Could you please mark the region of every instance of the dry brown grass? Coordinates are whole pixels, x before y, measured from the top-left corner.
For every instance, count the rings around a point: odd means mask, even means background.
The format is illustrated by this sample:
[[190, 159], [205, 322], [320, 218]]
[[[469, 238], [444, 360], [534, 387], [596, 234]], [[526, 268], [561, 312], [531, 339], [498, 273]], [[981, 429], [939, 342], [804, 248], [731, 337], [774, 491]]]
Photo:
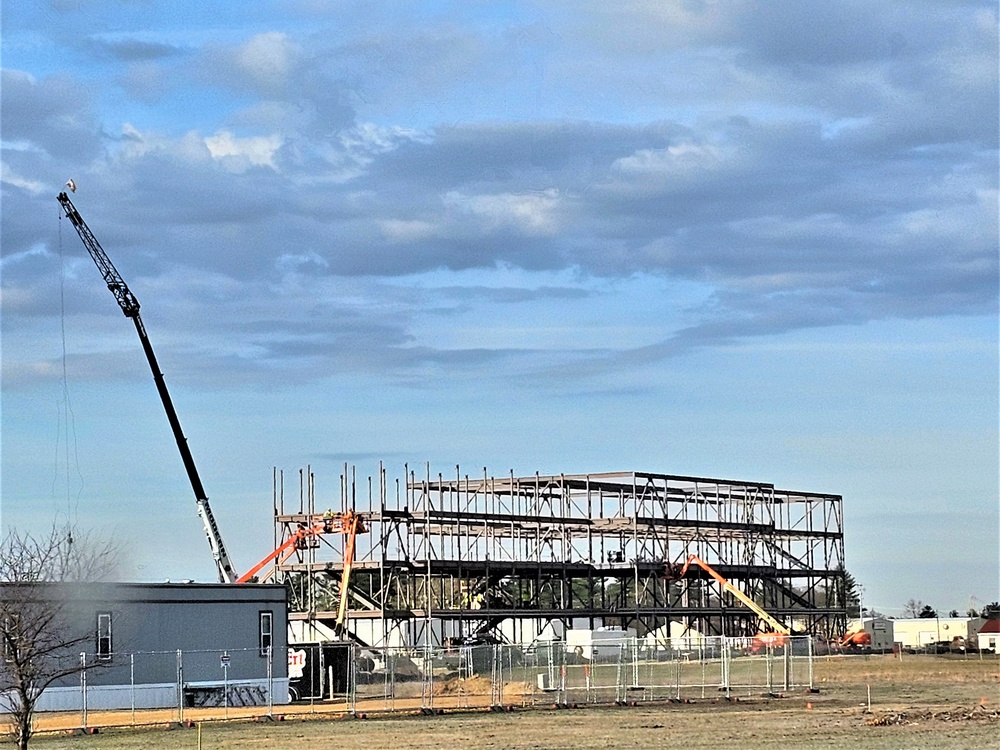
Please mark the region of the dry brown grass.
[[983, 655], [971, 654], [966, 656], [956, 655], [929, 656], [925, 655], [905, 655], [901, 658], [891, 655], [817, 657], [816, 662], [816, 675], [823, 681], [850, 683], [865, 681], [876, 682], [937, 683], [957, 684], [962, 683], [989, 684], [1000, 685], [1000, 662], [995, 655]]
[[[635, 707], [588, 708], [577, 710], [528, 710], [499, 714], [445, 708], [445, 715], [424, 717], [370, 713], [368, 721], [338, 720], [340, 713], [291, 715], [282, 723], [207, 723], [202, 726], [203, 747], [295, 749], [307, 746], [370, 750], [375, 747], [450, 748], [457, 750], [495, 750], [502, 748], [541, 750], [677, 747], [698, 750], [730, 745], [737, 747], [828, 748], [843, 750], [919, 749], [948, 750], [995, 750], [1000, 744], [1000, 661], [926, 656], [897, 659], [888, 656], [856, 657], [818, 658], [814, 669], [819, 694], [798, 691], [778, 700], [745, 695], [730, 703], [717, 697], [691, 704], [646, 704]], [[81, 742], [91, 750], [168, 750], [197, 747], [197, 730], [164, 731], [131, 729], [124, 731], [105, 730], [97, 736], [70, 738], [60, 734], [37, 738], [36, 747], [46, 750], [79, 749]], [[435, 699], [435, 707], [490, 687], [488, 681], [473, 678]], [[867, 704], [868, 689], [872, 695], [871, 712]]]

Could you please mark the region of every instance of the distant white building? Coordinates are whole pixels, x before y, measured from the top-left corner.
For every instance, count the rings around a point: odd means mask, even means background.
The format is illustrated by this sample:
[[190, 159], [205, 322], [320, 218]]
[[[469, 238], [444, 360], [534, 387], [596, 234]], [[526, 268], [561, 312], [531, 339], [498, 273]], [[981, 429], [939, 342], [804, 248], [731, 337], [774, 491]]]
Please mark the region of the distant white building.
[[948, 642], [953, 643], [960, 638], [963, 645], [976, 643], [979, 630], [986, 621], [982, 618], [958, 617], [937, 617], [935, 618], [904, 618], [892, 620], [893, 628], [893, 641], [905, 648], [919, 649], [938, 643]]
[[990, 650], [994, 652], [1000, 652], [1000, 619], [987, 620], [978, 631], [978, 648], [981, 650]]

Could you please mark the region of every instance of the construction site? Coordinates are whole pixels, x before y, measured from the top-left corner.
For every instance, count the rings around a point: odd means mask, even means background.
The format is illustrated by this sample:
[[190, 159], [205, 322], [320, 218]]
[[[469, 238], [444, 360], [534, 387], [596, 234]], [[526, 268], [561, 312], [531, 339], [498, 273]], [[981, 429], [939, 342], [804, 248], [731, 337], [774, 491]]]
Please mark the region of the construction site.
[[[482, 643], [532, 644], [540, 640], [564, 640], [568, 630], [616, 629], [660, 641], [697, 636], [754, 637], [760, 630], [801, 633], [831, 639], [845, 632], [843, 515], [841, 496], [778, 489], [769, 484], [641, 472], [517, 476], [463, 475], [457, 467], [452, 478], [405, 469], [405, 480], [390, 482], [383, 467], [359, 489], [350, 467], [344, 467], [337, 499], [317, 499], [313, 473], [303, 469], [288, 488], [284, 472], [274, 472], [275, 557], [271, 577], [291, 591], [290, 616], [293, 637], [308, 641], [345, 637], [364, 646], [385, 647]], [[358, 518], [351, 530], [324, 522], [324, 518]]]
[[793, 634], [831, 640], [843, 634], [847, 625], [842, 498], [838, 495], [779, 489], [767, 483], [633, 471], [579, 474], [491, 475], [485, 470], [473, 477], [456, 466], [448, 477], [404, 465], [401, 478], [391, 478], [383, 465], [359, 487], [355, 469], [345, 464], [336, 496], [317, 497], [315, 475], [307, 467], [286, 483], [284, 471], [273, 471], [273, 551], [240, 575], [231, 562], [139, 312], [141, 306], [65, 192], [57, 198], [124, 314], [135, 326], [188, 477], [221, 583], [242, 584], [262, 581], [283, 584], [289, 594], [289, 644], [340, 641], [370, 648], [416, 648], [567, 641], [569, 633], [613, 631], [627, 637], [662, 643], [695, 637], [747, 638], [751, 647], [780, 646]]

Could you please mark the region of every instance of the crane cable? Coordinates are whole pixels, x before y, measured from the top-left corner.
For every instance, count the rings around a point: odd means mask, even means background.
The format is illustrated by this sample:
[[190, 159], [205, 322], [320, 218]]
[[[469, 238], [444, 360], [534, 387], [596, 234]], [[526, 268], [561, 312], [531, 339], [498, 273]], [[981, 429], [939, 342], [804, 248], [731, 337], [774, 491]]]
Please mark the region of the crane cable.
[[[75, 417], [72, 407], [68, 382], [66, 330], [65, 285], [66, 272], [62, 232], [62, 213], [59, 218], [58, 246], [60, 262], [60, 314], [62, 383], [62, 400], [58, 417], [55, 464], [53, 480], [53, 497], [58, 479], [60, 435], [65, 424], [65, 442], [64, 446], [65, 472], [67, 543], [71, 545], [73, 541], [72, 530], [77, 523], [79, 499], [83, 491], [83, 477], [80, 468], [77, 439], [75, 428]], [[71, 497], [70, 466], [70, 440], [72, 440], [73, 456], [79, 481], [79, 488], [75, 499]]]

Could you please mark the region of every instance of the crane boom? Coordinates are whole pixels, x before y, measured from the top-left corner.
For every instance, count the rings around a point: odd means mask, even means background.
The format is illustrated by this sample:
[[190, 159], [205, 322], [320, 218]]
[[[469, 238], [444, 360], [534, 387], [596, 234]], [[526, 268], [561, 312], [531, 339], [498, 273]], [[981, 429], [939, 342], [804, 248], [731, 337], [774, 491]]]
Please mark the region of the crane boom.
[[236, 582], [237, 575], [230, 559], [201, 481], [195, 464], [149, 339], [139, 313], [140, 305], [110, 259], [65, 192], [61, 192], [57, 198], [67, 217], [74, 227], [126, 317], [131, 319], [137, 332], [190, 482], [196, 498], [198, 515], [201, 519], [216, 564], [219, 581], [225, 583]]

